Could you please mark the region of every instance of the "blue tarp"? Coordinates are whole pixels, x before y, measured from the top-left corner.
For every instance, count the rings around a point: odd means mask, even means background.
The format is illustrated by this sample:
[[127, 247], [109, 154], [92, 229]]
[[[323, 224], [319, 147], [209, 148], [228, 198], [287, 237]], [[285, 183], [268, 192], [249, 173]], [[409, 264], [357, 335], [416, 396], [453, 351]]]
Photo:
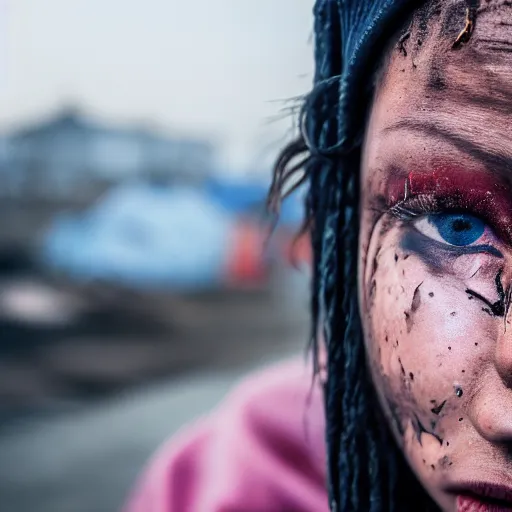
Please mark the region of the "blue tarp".
[[264, 211], [266, 196], [268, 188], [265, 184], [236, 180], [231, 180], [211, 179], [206, 183], [205, 188], [206, 192], [211, 196], [213, 200], [229, 211], [235, 214], [242, 214], [252, 210], [257, 210]]
[[80, 280], [103, 280], [137, 288], [164, 288], [183, 289], [211, 287], [219, 285], [229, 249], [229, 238], [234, 222], [232, 216], [221, 207], [213, 202], [207, 193], [187, 188], [160, 188], [142, 184], [121, 187], [113, 191], [84, 215], [74, 217], [62, 215], [56, 218], [47, 233], [41, 251], [42, 260], [51, 267], [59, 269]]
[[[263, 216], [265, 213], [265, 207], [268, 191], [268, 183], [254, 182], [238, 180], [232, 180], [212, 179], [206, 185], [205, 190], [212, 198], [217, 203], [230, 212], [236, 215], [259, 212]], [[304, 210], [304, 188], [298, 190], [285, 200], [282, 206], [279, 221], [279, 225], [284, 226], [298, 226], [302, 223]]]

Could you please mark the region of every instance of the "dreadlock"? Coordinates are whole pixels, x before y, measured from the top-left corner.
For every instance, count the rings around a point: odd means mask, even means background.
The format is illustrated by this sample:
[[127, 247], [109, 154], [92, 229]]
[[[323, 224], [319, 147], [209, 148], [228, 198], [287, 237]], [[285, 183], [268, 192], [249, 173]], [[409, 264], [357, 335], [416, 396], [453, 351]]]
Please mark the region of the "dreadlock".
[[[313, 90], [306, 99], [302, 113], [302, 135], [283, 151], [275, 166], [274, 177], [269, 196], [274, 206], [281, 190], [297, 169], [303, 168], [309, 184], [306, 202], [306, 225], [310, 231], [313, 249], [313, 268], [311, 306], [312, 320], [311, 341], [315, 371], [318, 371], [317, 350], [319, 328], [323, 333], [328, 355], [327, 378], [324, 388], [330, 507], [333, 512], [435, 511], [439, 510], [416, 479], [391, 435], [373, 388], [367, 364], [357, 298], [357, 270], [359, 219], [359, 174], [364, 124], [372, 92], [372, 49], [383, 45], [397, 27], [383, 28], [379, 31], [368, 25], [370, 20], [381, 25], [383, 19], [403, 20], [406, 13], [404, 5], [417, 7], [421, 2], [393, 0], [317, 0], [314, 10], [315, 22], [315, 52], [316, 70]], [[298, 158], [299, 164], [292, 165]]]

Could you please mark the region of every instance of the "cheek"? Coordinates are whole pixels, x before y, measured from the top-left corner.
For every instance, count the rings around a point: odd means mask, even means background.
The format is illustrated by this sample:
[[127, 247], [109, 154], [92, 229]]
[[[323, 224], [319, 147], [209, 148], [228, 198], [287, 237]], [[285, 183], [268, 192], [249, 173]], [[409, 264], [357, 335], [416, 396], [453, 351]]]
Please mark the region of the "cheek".
[[432, 442], [438, 449], [460, 426], [461, 411], [482, 365], [492, 352], [497, 322], [486, 310], [485, 304], [475, 298], [467, 289], [474, 289], [492, 301], [497, 300], [494, 277], [499, 270], [499, 262], [480, 255], [464, 256], [465, 262], [451, 261], [445, 271], [434, 271], [419, 257], [400, 248], [397, 228], [370, 243], [361, 291], [366, 298], [363, 302], [362, 315], [366, 341], [374, 380], [381, 400], [399, 440], [423, 446]]
[[[417, 382], [433, 379], [437, 382], [439, 377], [455, 379], [455, 372], [460, 366], [471, 365], [478, 357], [475, 347], [484, 346], [493, 340], [495, 322], [487, 311], [486, 304], [479, 301], [470, 293], [467, 280], [448, 275], [434, 275], [412, 255], [404, 261], [402, 253], [396, 261], [389, 261], [389, 254], [383, 255], [382, 264], [375, 274], [376, 287], [368, 315], [372, 344], [381, 349], [381, 361], [385, 370], [396, 369], [398, 355], [402, 355], [402, 362], [416, 369]], [[472, 286], [478, 293], [494, 302], [495, 290], [492, 285], [493, 278], [473, 279]]]

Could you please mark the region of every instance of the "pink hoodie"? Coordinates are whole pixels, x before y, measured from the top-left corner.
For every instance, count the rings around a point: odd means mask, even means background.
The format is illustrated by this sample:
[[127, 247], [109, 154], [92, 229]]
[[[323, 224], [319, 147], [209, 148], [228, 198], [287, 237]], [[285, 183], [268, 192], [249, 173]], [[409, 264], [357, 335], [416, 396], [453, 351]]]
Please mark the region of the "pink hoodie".
[[321, 393], [317, 385], [312, 386], [312, 374], [310, 368], [298, 361], [292, 361], [265, 370], [247, 379], [210, 415], [191, 427], [185, 429], [158, 452], [145, 471], [124, 512], [328, 512], [325, 478], [324, 417]]

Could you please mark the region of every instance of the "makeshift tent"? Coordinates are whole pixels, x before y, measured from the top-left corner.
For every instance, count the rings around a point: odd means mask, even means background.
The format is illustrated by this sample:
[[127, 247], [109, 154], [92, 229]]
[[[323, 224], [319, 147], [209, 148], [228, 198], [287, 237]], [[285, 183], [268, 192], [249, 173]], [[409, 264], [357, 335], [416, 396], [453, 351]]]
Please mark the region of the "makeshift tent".
[[[231, 213], [238, 215], [247, 214], [260, 214], [262, 220], [265, 215], [265, 208], [267, 197], [269, 183], [259, 181], [255, 182], [238, 179], [224, 179], [216, 178], [208, 181], [205, 186], [205, 191], [212, 199], [215, 202]], [[304, 188], [301, 188], [292, 194], [283, 201], [279, 218], [279, 225], [286, 227], [294, 227], [298, 226], [302, 223], [304, 211]]]
[[260, 182], [252, 182], [245, 180], [211, 178], [205, 185], [205, 191], [214, 201], [233, 214], [243, 214], [249, 212], [264, 212], [266, 197], [268, 189], [268, 185]]
[[225, 268], [230, 248], [230, 239], [235, 223], [231, 215], [218, 205], [204, 192], [188, 188], [163, 188], [140, 184], [121, 187], [113, 191], [91, 210], [78, 217], [62, 216], [56, 219], [48, 231], [41, 250], [41, 257], [49, 266], [59, 269], [80, 280], [101, 280], [139, 288], [162, 288], [185, 289], [219, 286], [225, 277]]

